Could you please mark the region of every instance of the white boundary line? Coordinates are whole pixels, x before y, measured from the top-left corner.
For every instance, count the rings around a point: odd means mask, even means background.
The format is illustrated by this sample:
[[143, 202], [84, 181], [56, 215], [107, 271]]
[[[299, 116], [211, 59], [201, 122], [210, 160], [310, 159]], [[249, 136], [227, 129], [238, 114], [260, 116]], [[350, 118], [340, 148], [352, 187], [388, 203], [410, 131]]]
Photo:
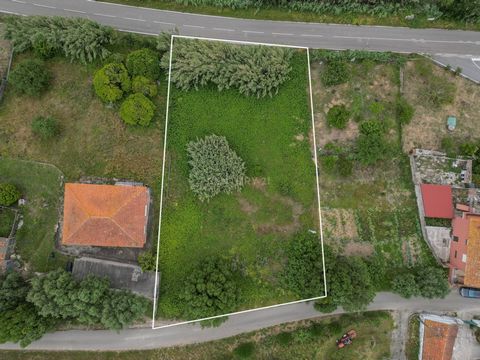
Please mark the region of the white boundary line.
[[[314, 117], [313, 98], [310, 60], [309, 47], [274, 44], [210, 38], [172, 34], [170, 44], [169, 69], [167, 91], [164, 143], [160, 197], [159, 221], [157, 245], [157, 251], [153, 308], [152, 325], [152, 329], [159, 329], [188, 324], [225, 317], [253, 312], [263, 310], [321, 299], [327, 297], [327, 287], [325, 269], [325, 263], [323, 237], [322, 219], [320, 193], [319, 176]], [[181, 38], [224, 42], [251, 45], [272, 46], [289, 48], [304, 49], [307, 53], [309, 89], [310, 109], [313, 133], [314, 160], [315, 166], [317, 196], [317, 200], [319, 212], [319, 226], [322, 255], [324, 290], [324, 295], [290, 302], [240, 311], [192, 320], [179, 322], [155, 327], [155, 318], [157, 311], [158, 299], [157, 301], [158, 285], [158, 272], [161, 229], [163, 202], [164, 181], [168, 127], [170, 97], [171, 85], [171, 70], [174, 38]]]

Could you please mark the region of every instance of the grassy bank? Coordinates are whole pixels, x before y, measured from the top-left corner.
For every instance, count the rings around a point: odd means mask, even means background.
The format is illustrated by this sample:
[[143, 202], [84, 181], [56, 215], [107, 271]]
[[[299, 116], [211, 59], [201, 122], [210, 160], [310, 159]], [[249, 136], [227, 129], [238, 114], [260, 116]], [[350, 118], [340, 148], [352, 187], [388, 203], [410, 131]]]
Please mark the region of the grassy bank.
[[[234, 257], [244, 269], [246, 276], [241, 285], [241, 308], [250, 308], [297, 299], [279, 283], [285, 259], [285, 251], [295, 232], [316, 229], [315, 190], [315, 169], [312, 160], [308, 133], [311, 129], [307, 91], [307, 65], [305, 52], [297, 52], [292, 59], [292, 70], [289, 80], [281, 86], [278, 94], [271, 98], [258, 99], [241, 95], [235, 90], [219, 91], [209, 87], [195, 91], [183, 92], [175, 89], [172, 94], [172, 104], [167, 146], [166, 201], [164, 205], [160, 252], [160, 266], [162, 273], [160, 312], [168, 316], [175, 316], [179, 309], [178, 294], [182, 289], [183, 280], [193, 267], [209, 255], [222, 254]], [[246, 163], [249, 183], [239, 194], [220, 195], [205, 203], [200, 202], [189, 188], [188, 179], [189, 165], [185, 149], [188, 142], [210, 134], [225, 136], [232, 147]]]
[[223, 8], [212, 6], [196, 6], [180, 4], [174, 1], [164, 0], [105, 0], [105, 2], [109, 2], [135, 6], [146, 7], [164, 10], [222, 16], [238, 18], [265, 20], [275, 20], [307, 22], [349, 24], [356, 25], [370, 25], [399, 26], [417, 28], [436, 28], [449, 29], [480, 30], [480, 24], [473, 24], [440, 18], [434, 21], [428, 21], [427, 16], [418, 16], [413, 20], [406, 20], [405, 16], [410, 15], [412, 12], [407, 12], [396, 15], [391, 15], [382, 17], [364, 14], [343, 13], [339, 14], [327, 13], [329, 14], [317, 14], [310, 12], [306, 12], [296, 11], [272, 7], [268, 8], [259, 8], [239, 9]]
[[[144, 351], [112, 352], [44, 352], [34, 351], [22, 352], [0, 351], [0, 357], [15, 360], [61, 360], [65, 359], [78, 360], [105, 360], [110, 359], [127, 360], [157, 360], [164, 359], [175, 360], [179, 359], [204, 360], [239, 359], [243, 358], [264, 360], [271, 359], [288, 360], [292, 359], [345, 360], [363, 359], [380, 360], [389, 358], [391, 334], [393, 327], [393, 322], [388, 312], [373, 312], [351, 315], [345, 315], [328, 319], [307, 321], [286, 324], [226, 339], [205, 343], [186, 346]], [[358, 336], [352, 344], [341, 350], [336, 349], [335, 340], [351, 329], [356, 329]]]

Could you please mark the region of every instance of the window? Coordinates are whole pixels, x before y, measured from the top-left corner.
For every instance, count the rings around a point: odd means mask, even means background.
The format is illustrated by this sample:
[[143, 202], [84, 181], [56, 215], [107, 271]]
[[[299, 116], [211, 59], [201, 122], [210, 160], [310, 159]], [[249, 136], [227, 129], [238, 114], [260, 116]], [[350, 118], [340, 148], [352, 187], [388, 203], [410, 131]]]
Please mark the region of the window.
[[455, 250], [454, 257], [455, 258], [457, 258], [457, 250]]
[[453, 236], [453, 241], [458, 242], [459, 239], [458, 236]]

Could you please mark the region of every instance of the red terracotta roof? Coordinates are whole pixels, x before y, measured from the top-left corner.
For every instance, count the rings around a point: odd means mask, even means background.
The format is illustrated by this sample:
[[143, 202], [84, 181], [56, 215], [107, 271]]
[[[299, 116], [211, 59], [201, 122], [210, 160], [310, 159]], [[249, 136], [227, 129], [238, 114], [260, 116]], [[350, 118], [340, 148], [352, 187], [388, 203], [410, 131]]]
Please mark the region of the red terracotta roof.
[[480, 288], [480, 215], [468, 215], [469, 223], [468, 233], [466, 266], [465, 270], [464, 285], [469, 287]]
[[449, 219], [453, 218], [454, 213], [453, 208], [452, 191], [450, 185], [421, 184], [421, 190], [425, 215], [426, 217], [435, 218], [445, 218]]
[[117, 247], [143, 247], [146, 240], [146, 233], [147, 213], [146, 209], [149, 201], [148, 189], [143, 186], [102, 185], [67, 183], [65, 187], [63, 231], [62, 244], [67, 245]]
[[453, 350], [458, 330], [458, 325], [454, 324], [448, 324], [426, 319], [424, 322], [424, 330], [423, 343], [422, 360], [449, 360], [452, 358]]

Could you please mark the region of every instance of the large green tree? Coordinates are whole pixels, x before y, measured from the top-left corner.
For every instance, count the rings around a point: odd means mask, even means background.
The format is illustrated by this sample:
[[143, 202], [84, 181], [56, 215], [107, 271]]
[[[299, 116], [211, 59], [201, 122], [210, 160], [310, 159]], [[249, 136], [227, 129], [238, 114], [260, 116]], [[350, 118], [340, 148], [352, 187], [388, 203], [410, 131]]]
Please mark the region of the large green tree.
[[102, 315], [104, 303], [109, 296], [110, 292], [109, 283], [108, 279], [103, 279], [90, 275], [79, 283], [75, 290], [70, 295], [71, 299], [77, 315], [76, 320], [83, 324], [92, 325], [101, 323], [103, 314]]
[[105, 299], [103, 303], [103, 308], [102, 312], [101, 323], [106, 327], [113, 330], [119, 330], [137, 320], [141, 319], [144, 315], [148, 301], [144, 298], [135, 295], [130, 292], [124, 291], [111, 291], [109, 295]]
[[136, 125], [145, 126], [149, 125], [153, 118], [155, 114], [155, 104], [149, 99], [144, 95], [140, 93], [134, 93], [136, 94], [129, 95], [125, 101], [122, 104], [120, 108], [120, 116], [123, 121], [127, 124], [132, 125]]
[[406, 298], [411, 298], [409, 297], [415, 296], [419, 294], [419, 287], [416, 279], [414, 273], [401, 273], [394, 278], [392, 282], [392, 291]]
[[185, 310], [183, 315], [189, 318], [198, 318], [224, 314], [234, 310], [238, 300], [239, 292], [235, 279], [241, 275], [238, 272], [233, 270], [231, 262], [227, 259], [219, 257], [212, 257], [203, 261], [195, 267], [185, 281], [180, 299], [185, 303]]
[[322, 253], [320, 240], [317, 235], [306, 232], [303, 232], [296, 235], [292, 240], [287, 251], [287, 262], [285, 267], [284, 280], [286, 285], [289, 290], [294, 292], [302, 298], [307, 298], [321, 296], [324, 292]]
[[126, 62], [126, 66], [130, 75], [133, 77], [142, 76], [152, 80], [157, 80], [160, 75], [160, 63], [158, 55], [153, 50], [146, 48], [131, 52], [127, 57]]
[[450, 289], [445, 271], [438, 267], [428, 266], [430, 267], [419, 267], [415, 269], [416, 274], [416, 278], [419, 290], [420, 296], [427, 298], [443, 298], [449, 293]]

